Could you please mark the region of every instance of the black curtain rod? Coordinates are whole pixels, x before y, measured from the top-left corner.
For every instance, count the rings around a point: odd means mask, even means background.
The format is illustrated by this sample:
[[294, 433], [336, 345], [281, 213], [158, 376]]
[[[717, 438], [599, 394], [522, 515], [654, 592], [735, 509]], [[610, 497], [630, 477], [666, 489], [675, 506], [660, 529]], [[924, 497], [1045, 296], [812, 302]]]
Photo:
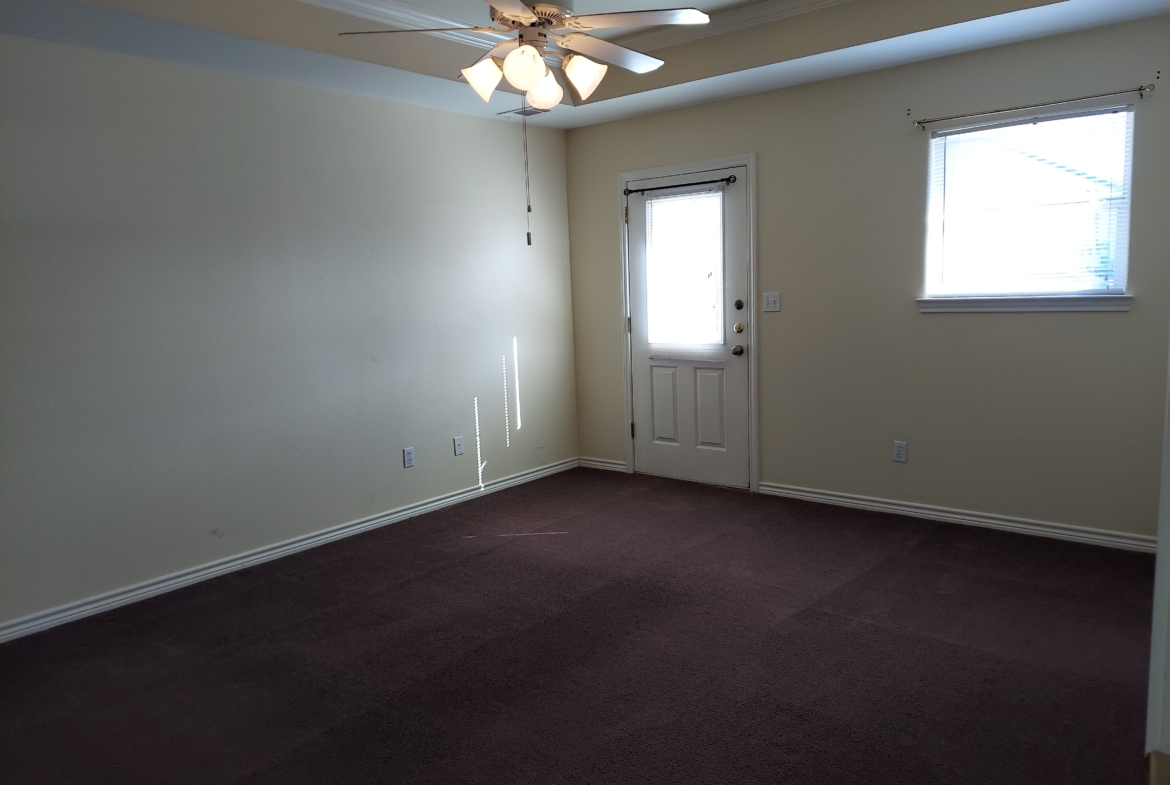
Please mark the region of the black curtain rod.
[[636, 193], [644, 193], [654, 191], [679, 188], [700, 185], [723, 183], [730, 185], [735, 183], [738, 180], [734, 174], [726, 178], [663, 186], [651, 187], [639, 189], [633, 189], [625, 188], [622, 193], [627, 196]]
[[939, 122], [985, 116], [1065, 104], [1088, 100], [1138, 92], [1140, 97], [1144, 99], [1144, 93], [1154, 91], [1156, 85], [1151, 84], [1129, 89], [1116, 91], [1069, 99], [1027, 105], [995, 110], [918, 120], [914, 122], [914, 126], [924, 131], [926, 125]]

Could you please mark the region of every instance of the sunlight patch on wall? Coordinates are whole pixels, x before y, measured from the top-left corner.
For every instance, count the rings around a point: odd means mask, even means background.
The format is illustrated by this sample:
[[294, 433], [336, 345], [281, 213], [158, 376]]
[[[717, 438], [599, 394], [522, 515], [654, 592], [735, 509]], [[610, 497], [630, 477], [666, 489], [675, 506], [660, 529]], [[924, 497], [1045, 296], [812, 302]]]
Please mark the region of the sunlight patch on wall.
[[519, 369], [518, 366], [518, 344], [517, 337], [513, 336], [514, 387], [516, 403], [515, 407], [516, 411], [516, 425], [518, 431], [522, 426], [520, 400]]
[[486, 463], [482, 458], [482, 454], [479, 417], [478, 402], [478, 396], [473, 399], [474, 405], [475, 435], [476, 439], [477, 465], [478, 484], [481, 490], [484, 488], [483, 477], [483, 473]]
[[508, 380], [508, 371], [506, 359], [506, 355], [502, 355], [503, 385], [504, 398], [503, 396], [506, 446], [510, 448], [510, 432], [509, 409]]

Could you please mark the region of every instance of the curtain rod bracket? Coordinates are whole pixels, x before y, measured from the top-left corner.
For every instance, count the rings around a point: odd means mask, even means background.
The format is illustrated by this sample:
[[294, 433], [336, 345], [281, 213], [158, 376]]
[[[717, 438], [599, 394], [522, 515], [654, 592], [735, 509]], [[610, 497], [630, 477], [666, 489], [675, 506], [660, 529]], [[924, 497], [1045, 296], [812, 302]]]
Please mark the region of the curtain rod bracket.
[[1151, 83], [1134, 88], [1062, 100], [1013, 107], [1009, 108], [918, 120], [914, 122], [914, 126], [920, 130], [925, 130], [926, 125], [939, 122], [1000, 114], [1059, 105], [1088, 100], [1132, 93], [1138, 93], [1142, 99], [1145, 93], [1154, 91], [1155, 85]]

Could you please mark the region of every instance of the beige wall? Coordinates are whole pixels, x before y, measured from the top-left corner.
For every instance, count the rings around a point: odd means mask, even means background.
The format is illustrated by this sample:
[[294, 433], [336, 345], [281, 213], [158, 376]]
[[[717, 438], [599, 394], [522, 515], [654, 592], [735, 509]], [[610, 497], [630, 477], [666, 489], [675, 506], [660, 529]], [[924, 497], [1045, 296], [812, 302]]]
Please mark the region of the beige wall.
[[[155, 61], [0, 36], [0, 386], [0, 622], [476, 485], [473, 396], [479, 396], [488, 481], [577, 455], [566, 210], [564, 134], [531, 129], [535, 246], [526, 246], [519, 126]], [[523, 428], [505, 449], [501, 359], [516, 335], [521, 353]], [[414, 446], [419, 465], [403, 469], [400, 448]], [[450, 440], [467, 436], [467, 454], [454, 458]]]
[[[759, 315], [761, 479], [766, 482], [1147, 535], [1155, 533], [1170, 298], [1170, 81], [1137, 107], [1130, 280], [1135, 305], [1130, 313], [919, 314], [915, 302], [922, 289], [928, 135], [912, 128], [911, 119], [1101, 92], [1153, 81], [1158, 70], [1170, 75], [1170, 16], [569, 131], [569, 203], [581, 455], [622, 461], [629, 416], [624, 412], [620, 262], [616, 216], [618, 172], [753, 152], [758, 154], [758, 290], [782, 292], [782, 313]], [[892, 439], [909, 441], [909, 463], [900, 466], [889, 459]]]

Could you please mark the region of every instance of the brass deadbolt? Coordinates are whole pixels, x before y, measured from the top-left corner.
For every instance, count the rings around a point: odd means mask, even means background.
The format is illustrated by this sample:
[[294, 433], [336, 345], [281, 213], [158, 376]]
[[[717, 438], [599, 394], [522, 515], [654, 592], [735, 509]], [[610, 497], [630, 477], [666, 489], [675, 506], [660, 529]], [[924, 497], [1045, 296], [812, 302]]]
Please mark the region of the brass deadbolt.
[[736, 333], [742, 333], [745, 329], [743, 323], [735, 323], [733, 328]]

